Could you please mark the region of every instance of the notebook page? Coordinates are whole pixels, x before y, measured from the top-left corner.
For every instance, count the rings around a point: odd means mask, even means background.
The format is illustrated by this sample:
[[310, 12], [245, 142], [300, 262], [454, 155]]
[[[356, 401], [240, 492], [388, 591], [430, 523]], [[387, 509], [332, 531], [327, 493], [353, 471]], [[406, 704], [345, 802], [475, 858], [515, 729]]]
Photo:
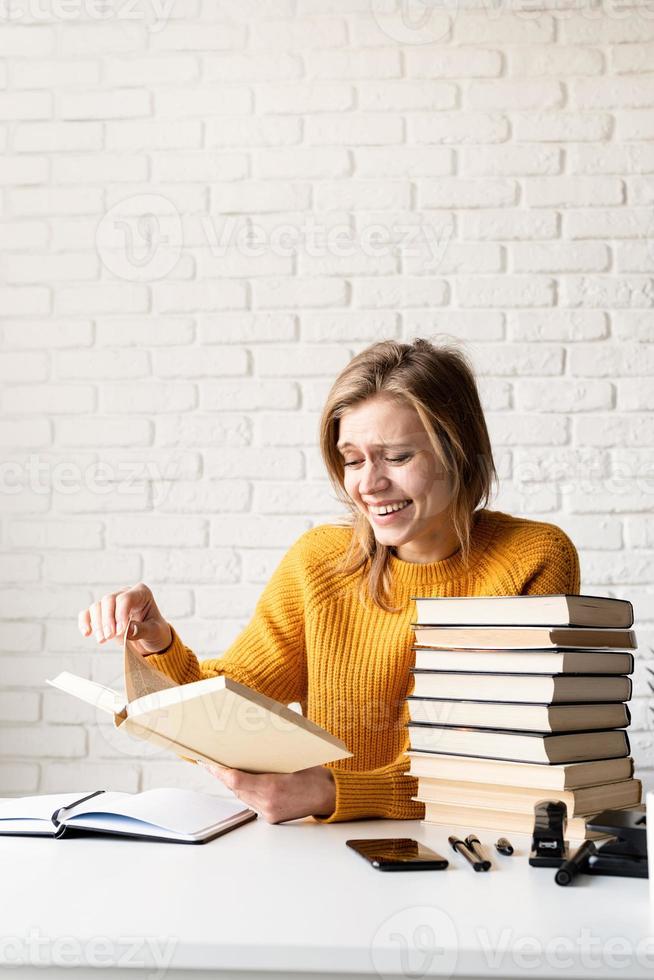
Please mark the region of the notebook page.
[[4, 833], [22, 833], [50, 835], [54, 834], [55, 828], [51, 818], [53, 813], [60, 807], [75, 802], [90, 793], [80, 791], [75, 793], [55, 794], [0, 800], [0, 835]]
[[[194, 841], [202, 838], [206, 832], [186, 833], [181, 833], [128, 817], [110, 813], [88, 813], [80, 816], [73, 821], [66, 822], [73, 826], [102, 831], [150, 837], [164, 837], [169, 840], [176, 841]], [[239, 824], [241, 816], [240, 814], [213, 826], [208, 830], [225, 829]]]
[[76, 815], [108, 813], [137, 820], [165, 830], [184, 835], [199, 834], [220, 824], [249, 809], [239, 801], [212, 796], [194, 791], [172, 788], [159, 788], [136, 794], [107, 793], [75, 808], [67, 816], [67, 823], [74, 825]]
[[12, 819], [26, 819], [51, 821], [52, 814], [61, 807], [69, 805], [86, 796], [92, 791], [81, 791], [73, 793], [62, 793], [0, 800], [0, 821]]
[[172, 840], [185, 840], [192, 839], [189, 835], [179, 834], [170, 830], [139, 821], [132, 818], [113, 813], [103, 813], [91, 812], [66, 821], [67, 826], [73, 826], [102, 831], [130, 834], [136, 834], [156, 837], [164, 834]]

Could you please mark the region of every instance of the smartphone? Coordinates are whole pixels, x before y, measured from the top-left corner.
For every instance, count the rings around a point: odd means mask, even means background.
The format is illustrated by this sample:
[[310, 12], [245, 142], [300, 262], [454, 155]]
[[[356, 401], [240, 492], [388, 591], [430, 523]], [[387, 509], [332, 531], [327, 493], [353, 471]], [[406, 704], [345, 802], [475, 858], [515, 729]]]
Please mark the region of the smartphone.
[[386, 838], [384, 839], [355, 839], [347, 840], [346, 844], [367, 860], [376, 869], [384, 871], [440, 870], [447, 869], [449, 861], [417, 840], [406, 838]]

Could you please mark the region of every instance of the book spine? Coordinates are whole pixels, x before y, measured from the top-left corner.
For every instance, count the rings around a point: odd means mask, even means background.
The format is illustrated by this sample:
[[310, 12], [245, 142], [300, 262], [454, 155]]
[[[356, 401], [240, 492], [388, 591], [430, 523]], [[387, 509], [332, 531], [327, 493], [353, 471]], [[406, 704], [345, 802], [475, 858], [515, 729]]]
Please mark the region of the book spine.
[[628, 627], [631, 628], [634, 623], [634, 611], [633, 604], [628, 600], [622, 600], [626, 602], [629, 608], [629, 620]]

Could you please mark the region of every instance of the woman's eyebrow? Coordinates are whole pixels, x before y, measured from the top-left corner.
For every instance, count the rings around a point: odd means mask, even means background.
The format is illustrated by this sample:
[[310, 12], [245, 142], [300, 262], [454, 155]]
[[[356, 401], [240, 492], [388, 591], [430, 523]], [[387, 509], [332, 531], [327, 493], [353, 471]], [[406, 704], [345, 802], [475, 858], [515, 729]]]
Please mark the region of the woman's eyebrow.
[[[409, 443], [377, 443], [373, 444], [373, 448], [409, 448], [411, 444]], [[338, 443], [336, 448], [340, 451], [346, 448], [356, 448], [352, 442], [344, 442], [342, 443]]]

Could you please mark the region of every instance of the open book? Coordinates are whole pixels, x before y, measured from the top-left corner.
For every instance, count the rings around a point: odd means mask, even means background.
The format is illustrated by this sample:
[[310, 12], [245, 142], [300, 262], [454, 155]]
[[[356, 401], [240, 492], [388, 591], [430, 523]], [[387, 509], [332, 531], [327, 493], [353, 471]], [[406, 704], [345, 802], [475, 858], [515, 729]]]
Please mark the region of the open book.
[[286, 706], [225, 676], [219, 676], [179, 685], [147, 663], [126, 638], [124, 644], [125, 696], [100, 684], [64, 671], [46, 682], [114, 716], [115, 725], [129, 734], [166, 748], [189, 761], [207, 761], [254, 773], [290, 773], [352, 756], [345, 744], [322, 728]]
[[107, 834], [180, 843], [204, 843], [256, 818], [257, 814], [239, 801], [183, 789], [161, 788], [135, 794], [100, 791], [88, 794], [73, 793], [27, 797], [0, 802], [0, 835], [64, 837], [91, 834]]

